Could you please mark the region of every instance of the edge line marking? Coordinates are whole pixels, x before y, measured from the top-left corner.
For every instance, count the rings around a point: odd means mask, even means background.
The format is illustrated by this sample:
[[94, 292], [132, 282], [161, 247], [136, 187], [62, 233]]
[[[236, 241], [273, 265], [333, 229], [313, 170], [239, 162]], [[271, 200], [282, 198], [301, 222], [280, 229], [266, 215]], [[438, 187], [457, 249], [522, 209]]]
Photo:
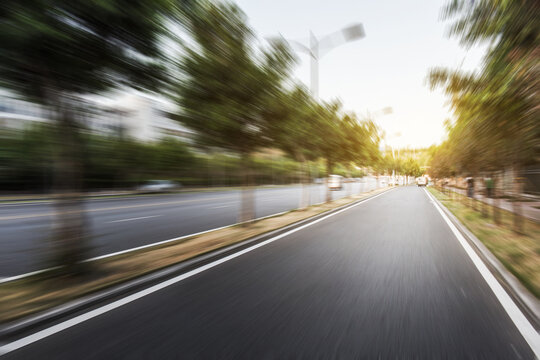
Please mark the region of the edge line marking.
[[540, 359], [540, 336], [521, 311], [512, 299], [504, 289], [461, 233], [444, 212], [426, 188], [424, 191], [461, 245], [500, 303], [522, 336], [528, 344], [537, 359]]

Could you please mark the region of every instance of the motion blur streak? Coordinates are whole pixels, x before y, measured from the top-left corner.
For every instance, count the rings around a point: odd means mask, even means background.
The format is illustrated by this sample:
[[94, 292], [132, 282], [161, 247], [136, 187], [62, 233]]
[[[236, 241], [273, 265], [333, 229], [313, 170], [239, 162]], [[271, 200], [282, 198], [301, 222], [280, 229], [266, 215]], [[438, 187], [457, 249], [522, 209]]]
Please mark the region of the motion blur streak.
[[[540, 3], [536, 0], [440, 0], [448, 34], [466, 48], [485, 53], [473, 71], [443, 66], [463, 62], [453, 47], [457, 42], [436, 37], [433, 1], [404, 2], [312, 1], [307, 7], [283, 0], [240, 5], [241, 0], [0, 0], [0, 344], [15, 344], [33, 333], [42, 339], [7, 355], [24, 358], [292, 358], [534, 358], [540, 302]], [[129, 281], [155, 280], [160, 270], [195, 265], [214, 252], [297, 226], [324, 213], [374, 195], [370, 201], [299, 229], [242, 257], [220, 259], [218, 268], [204, 267], [143, 295], [96, 306], [92, 317], [68, 318], [66, 305], [105, 291], [121, 299]], [[495, 271], [488, 285], [469, 257], [426, 197], [425, 191], [456, 217], [455, 228], [469, 228], [468, 241], [476, 237], [501, 264]], [[529, 320], [517, 320], [490, 290], [502, 286]], [[311, 82], [304, 85], [300, 79], [310, 65]], [[413, 132], [416, 145], [399, 146]], [[423, 81], [426, 100], [415, 86]]]

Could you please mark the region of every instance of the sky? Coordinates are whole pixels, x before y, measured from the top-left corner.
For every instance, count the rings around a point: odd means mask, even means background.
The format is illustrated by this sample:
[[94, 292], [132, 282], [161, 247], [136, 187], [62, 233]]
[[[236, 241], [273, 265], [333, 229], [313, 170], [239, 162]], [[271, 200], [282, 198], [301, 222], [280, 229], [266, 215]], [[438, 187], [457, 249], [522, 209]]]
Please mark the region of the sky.
[[[308, 43], [310, 29], [319, 39], [354, 23], [362, 23], [366, 33], [365, 38], [335, 48], [321, 58], [319, 65], [319, 97], [323, 100], [340, 99], [346, 111], [354, 111], [361, 116], [371, 113], [376, 122], [386, 135], [386, 143], [395, 147], [425, 147], [441, 142], [445, 135], [443, 121], [453, 116], [442, 90], [430, 91], [425, 78], [432, 67], [446, 67], [454, 69], [474, 70], [480, 67], [485, 47], [466, 49], [460, 46], [457, 38], [449, 38], [447, 34], [450, 22], [441, 20], [442, 9], [449, 0], [237, 0], [235, 1], [246, 14], [261, 43], [265, 37], [280, 35], [286, 38]], [[293, 76], [309, 87], [310, 78], [310, 60], [307, 54], [298, 54], [298, 61]], [[388, 106], [393, 108], [392, 114], [384, 115], [379, 110]]]

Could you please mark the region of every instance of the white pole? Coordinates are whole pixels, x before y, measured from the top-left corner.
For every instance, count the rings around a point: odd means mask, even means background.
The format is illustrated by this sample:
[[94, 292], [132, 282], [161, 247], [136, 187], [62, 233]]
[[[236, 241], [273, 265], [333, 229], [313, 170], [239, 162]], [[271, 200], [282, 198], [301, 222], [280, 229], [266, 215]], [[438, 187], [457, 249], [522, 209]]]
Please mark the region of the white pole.
[[311, 83], [310, 85], [312, 94], [315, 99], [318, 100], [319, 82], [319, 66], [318, 62], [319, 58], [319, 45], [317, 40], [314, 34], [310, 30], [310, 45], [311, 69]]

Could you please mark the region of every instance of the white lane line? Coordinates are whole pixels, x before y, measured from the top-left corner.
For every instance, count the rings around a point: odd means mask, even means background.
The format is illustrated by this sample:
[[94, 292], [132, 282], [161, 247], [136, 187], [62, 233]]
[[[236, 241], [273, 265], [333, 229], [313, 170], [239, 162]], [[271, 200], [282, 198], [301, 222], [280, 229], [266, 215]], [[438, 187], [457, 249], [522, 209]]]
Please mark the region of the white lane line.
[[118, 220], [111, 221], [105, 222], [108, 223], [115, 223], [122, 222], [133, 221], [137, 220], [153, 218], [158, 217], [163, 215], [153, 215], [151, 216], [147, 216], [131, 218]]
[[537, 359], [540, 359], [540, 336], [508, 294], [489, 270], [478, 255], [440, 207], [426, 188], [424, 190], [431, 201], [441, 215], [472, 261], [503, 307], [506, 312], [516, 326], [518, 330], [531, 348]]
[[387, 193], [391, 191], [386, 191], [370, 198], [366, 199], [346, 208], [327, 215], [321, 218], [254, 245], [242, 250], [173, 278], [113, 302], [50, 327], [10, 343], [0, 346], [0, 356], [4, 355], [50, 336], [122, 306], [167, 287], [235, 258], [290, 235], [327, 219]]
[[223, 205], [221, 206], [217, 206], [211, 207], [212, 209], [216, 209], [230, 207], [233, 205]]
[[[120, 251], [99, 256], [84, 260], [82, 262], [89, 262], [111, 257], [118, 255], [127, 253], [143, 249], [160, 245], [172, 242], [181, 240], [192, 237], [219, 230], [231, 227], [243, 223], [235, 223], [237, 224], [228, 225], [212, 229], [190, 234], [178, 237], [157, 242], [141, 246]], [[254, 221], [261, 220], [267, 218], [281, 215], [286, 213], [287, 211], [277, 213], [262, 217], [254, 219]]]
[[18, 275], [9, 277], [6, 277], [0, 278], [0, 284], [9, 282], [34, 275], [35, 275], [60, 268], [59, 266], [54, 266], [56, 267], [52, 267], [35, 271]]

